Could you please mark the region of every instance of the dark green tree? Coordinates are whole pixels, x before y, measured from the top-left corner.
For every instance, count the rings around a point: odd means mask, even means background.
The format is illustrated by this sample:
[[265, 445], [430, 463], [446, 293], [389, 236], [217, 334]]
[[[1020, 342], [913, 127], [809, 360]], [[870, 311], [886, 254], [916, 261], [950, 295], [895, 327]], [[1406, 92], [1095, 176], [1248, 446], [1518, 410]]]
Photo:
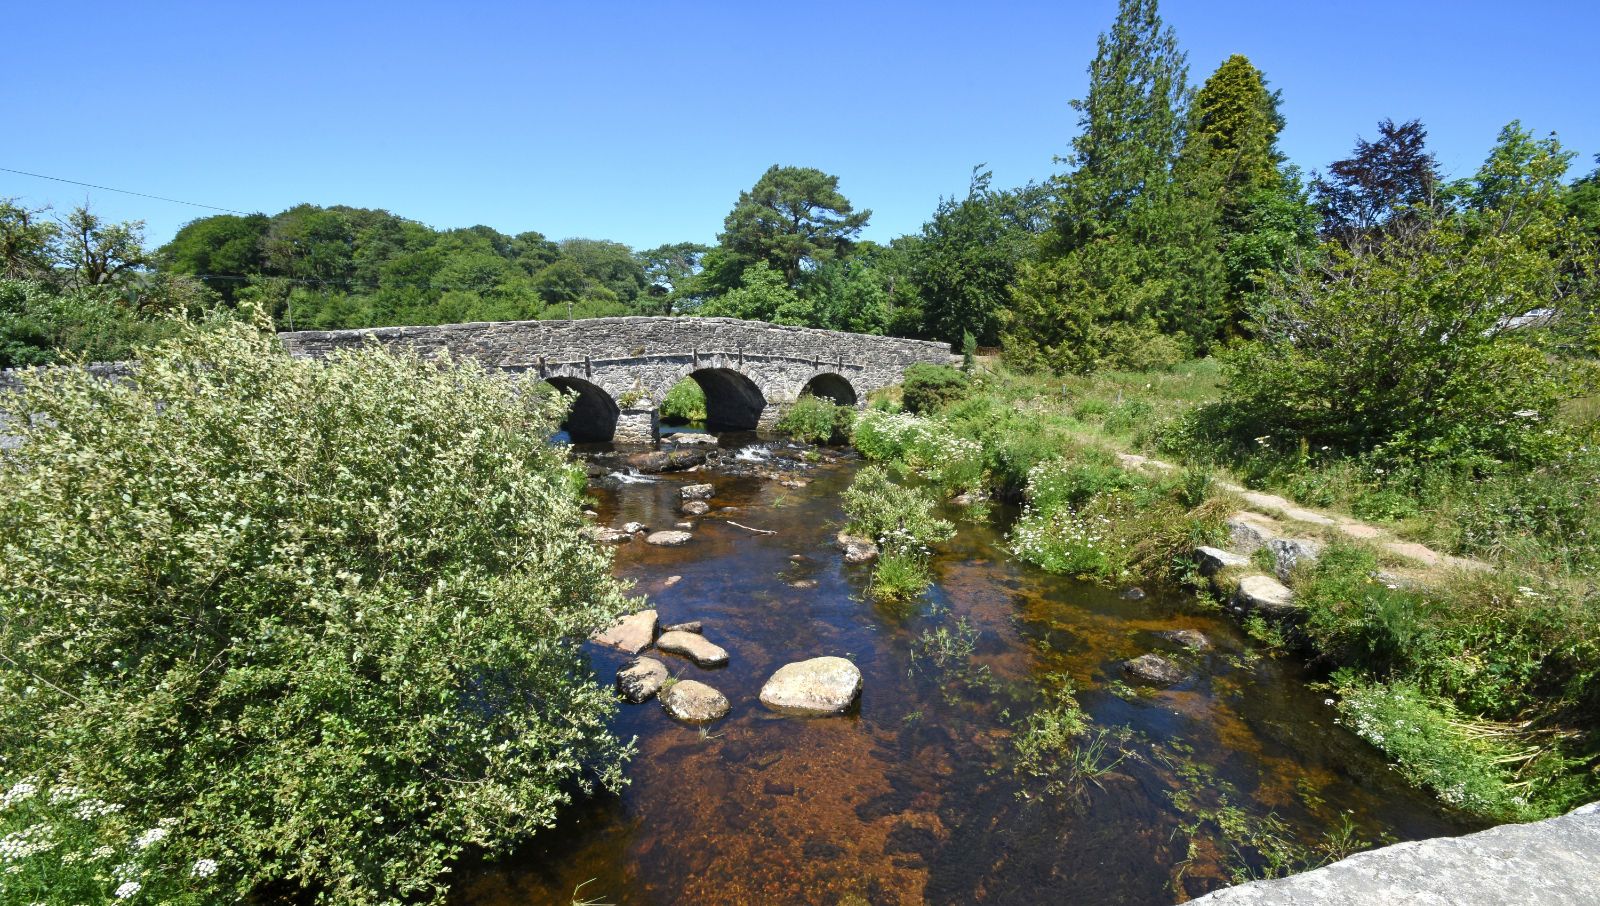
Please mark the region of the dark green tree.
[[15, 198], [0, 198], [0, 276], [6, 279], [52, 281], [55, 277], [55, 247], [60, 227], [43, 216], [47, 209], [26, 207]]
[[1032, 253], [1043, 205], [1042, 190], [1033, 186], [1014, 192], [997, 192], [990, 188], [992, 173], [975, 166], [966, 198], [942, 199], [933, 219], [924, 225], [911, 270], [924, 314], [923, 332], [928, 336], [956, 344], [970, 331], [983, 346], [998, 343], [1001, 316], [1021, 262]]
[[717, 275], [721, 279], [742, 275], [743, 267], [764, 260], [780, 274], [791, 288], [796, 287], [805, 268], [849, 254], [859, 233], [870, 217], [870, 210], [858, 210], [838, 191], [838, 178], [814, 168], [773, 166], [766, 171], [751, 190], [740, 193], [737, 203], [724, 221], [724, 231], [718, 238], [740, 274], [732, 273], [735, 267]]
[[196, 275], [230, 303], [251, 275], [261, 273], [264, 263], [263, 245], [269, 226], [269, 219], [263, 214], [243, 216], [224, 214], [194, 220], [183, 226], [172, 240], [156, 252], [156, 259], [164, 271]]
[[681, 242], [663, 245], [637, 253], [647, 281], [646, 293], [651, 314], [675, 315], [689, 292], [692, 279], [701, 271], [703, 259], [710, 248], [702, 243]]

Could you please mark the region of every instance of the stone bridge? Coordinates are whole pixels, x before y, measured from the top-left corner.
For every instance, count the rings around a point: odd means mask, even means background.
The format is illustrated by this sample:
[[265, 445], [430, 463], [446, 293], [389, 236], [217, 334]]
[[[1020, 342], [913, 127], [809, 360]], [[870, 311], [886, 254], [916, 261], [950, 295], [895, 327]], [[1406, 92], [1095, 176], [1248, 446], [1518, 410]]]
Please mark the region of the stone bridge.
[[575, 441], [649, 442], [658, 437], [658, 409], [670, 389], [683, 378], [694, 379], [705, 393], [709, 430], [747, 430], [773, 427], [783, 408], [804, 393], [828, 397], [839, 403], [860, 406], [870, 392], [900, 382], [904, 368], [914, 363], [947, 363], [951, 350], [943, 343], [847, 333], [723, 318], [620, 317], [566, 321], [522, 321], [284, 333], [279, 336], [291, 354], [312, 358], [359, 346], [372, 339], [389, 346], [411, 346], [425, 356], [447, 351], [453, 359], [472, 359], [493, 370], [535, 374], [576, 398], [566, 428]]

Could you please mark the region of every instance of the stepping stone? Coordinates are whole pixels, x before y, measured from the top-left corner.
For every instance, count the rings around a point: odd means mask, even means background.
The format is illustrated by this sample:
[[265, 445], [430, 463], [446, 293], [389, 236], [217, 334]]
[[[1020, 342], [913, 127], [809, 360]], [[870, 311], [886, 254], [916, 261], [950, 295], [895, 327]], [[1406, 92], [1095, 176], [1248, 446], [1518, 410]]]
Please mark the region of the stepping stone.
[[1257, 611], [1268, 617], [1283, 617], [1297, 612], [1298, 608], [1293, 601], [1293, 593], [1279, 581], [1267, 575], [1250, 575], [1241, 580], [1234, 596], [1234, 603], [1247, 611]]
[[622, 531], [631, 535], [645, 532], [649, 529], [646, 525], [636, 522], [627, 522], [622, 527]]
[[646, 537], [646, 542], [653, 545], [662, 546], [678, 546], [688, 543], [693, 537], [690, 532], [678, 530], [669, 530], [652, 533]]
[[591, 526], [584, 532], [594, 541], [600, 543], [625, 543], [634, 539], [632, 534], [621, 530], [607, 527]]
[[1253, 562], [1247, 557], [1214, 547], [1203, 546], [1196, 549], [1195, 556], [1199, 571], [1202, 576], [1209, 577], [1226, 568], [1248, 566]]
[[626, 700], [632, 703], [641, 703], [656, 695], [669, 675], [666, 665], [652, 657], [639, 657], [625, 665], [618, 673], [616, 680], [619, 691]]
[[621, 650], [629, 654], [636, 654], [650, 645], [654, 638], [658, 615], [655, 609], [648, 609], [622, 618], [610, 627], [592, 635], [591, 640], [599, 644]]
[[842, 713], [855, 701], [862, 688], [862, 673], [852, 662], [844, 658], [828, 656], [787, 664], [774, 673], [763, 686], [759, 694], [760, 701], [769, 708], [806, 715], [829, 715]]
[[660, 697], [664, 708], [671, 717], [682, 721], [700, 723], [720, 719], [729, 713], [731, 706], [727, 698], [717, 690], [703, 683], [692, 680], [682, 680], [672, 684]]
[[700, 634], [678, 630], [667, 632], [656, 639], [656, 648], [662, 651], [687, 657], [700, 667], [718, 667], [729, 663], [729, 654], [725, 649], [708, 641]]
[[680, 489], [680, 495], [683, 500], [702, 500], [710, 498], [714, 492], [714, 488], [712, 484], [701, 484], [687, 485]]
[[680, 510], [684, 515], [696, 516], [703, 515], [709, 511], [709, 504], [702, 500], [691, 500], [685, 502], [681, 505]]
[[701, 633], [704, 628], [702, 622], [697, 620], [673, 624], [665, 627], [664, 632], [678, 632]]
[[1358, 540], [1373, 540], [1379, 538], [1383, 532], [1375, 527], [1363, 523], [1347, 522], [1339, 525], [1339, 531], [1348, 537]]
[[1284, 510], [1285, 517], [1292, 520], [1323, 526], [1332, 526], [1336, 524], [1335, 520], [1322, 514], [1307, 509], [1295, 507], [1289, 507]]
[[1289, 501], [1281, 496], [1251, 491], [1247, 491], [1241, 494], [1242, 498], [1252, 506], [1263, 509], [1283, 511], [1293, 509], [1294, 505]]

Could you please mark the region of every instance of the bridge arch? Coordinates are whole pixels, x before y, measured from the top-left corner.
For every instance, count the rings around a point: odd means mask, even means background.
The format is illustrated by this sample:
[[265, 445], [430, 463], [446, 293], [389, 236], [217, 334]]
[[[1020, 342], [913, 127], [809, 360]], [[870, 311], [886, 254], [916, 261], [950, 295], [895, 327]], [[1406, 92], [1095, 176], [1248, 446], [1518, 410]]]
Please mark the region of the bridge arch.
[[837, 373], [825, 372], [817, 374], [808, 380], [801, 390], [800, 395], [810, 395], [829, 399], [839, 405], [854, 406], [858, 403], [858, 395], [855, 389], [847, 379]]
[[606, 442], [613, 440], [621, 410], [609, 393], [594, 383], [576, 377], [552, 376], [545, 381], [562, 394], [572, 397], [571, 409], [561, 426], [575, 443]]
[[698, 383], [706, 397], [706, 428], [711, 431], [734, 430], [755, 430], [768, 403], [760, 387], [748, 376], [730, 368], [703, 368], [690, 372], [688, 376]]

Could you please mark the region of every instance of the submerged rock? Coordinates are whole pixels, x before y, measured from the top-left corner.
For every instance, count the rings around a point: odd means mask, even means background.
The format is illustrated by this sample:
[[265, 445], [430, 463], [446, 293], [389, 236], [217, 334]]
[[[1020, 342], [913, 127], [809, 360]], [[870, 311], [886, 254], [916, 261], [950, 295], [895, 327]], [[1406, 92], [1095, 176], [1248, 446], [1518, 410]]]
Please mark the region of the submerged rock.
[[628, 522], [623, 525], [621, 530], [626, 533], [630, 534], [636, 534], [648, 531], [648, 526], [638, 522]]
[[1158, 637], [1192, 650], [1199, 651], [1209, 650], [1212, 646], [1210, 640], [1203, 634], [1196, 630], [1184, 628], [1164, 631], [1157, 633]]
[[706, 483], [683, 486], [680, 490], [680, 495], [683, 500], [703, 500], [712, 497], [714, 493], [714, 486]]
[[872, 540], [839, 532], [836, 537], [836, 544], [844, 553], [844, 558], [847, 563], [859, 563], [870, 562], [879, 556], [879, 548]]
[[817, 588], [819, 584], [817, 580], [809, 578], [802, 578], [791, 581], [787, 583], [790, 587], [807, 590]]
[[633, 537], [631, 533], [617, 529], [601, 526], [587, 526], [583, 532], [592, 540], [599, 543], [625, 543], [631, 541]]
[[666, 665], [652, 657], [639, 657], [625, 665], [618, 673], [616, 680], [619, 691], [626, 700], [633, 703], [641, 703], [656, 695], [669, 675]]
[[688, 543], [693, 537], [690, 532], [678, 530], [667, 530], [652, 533], [645, 539], [647, 543], [659, 546], [678, 546]]
[[663, 583], [663, 587], [670, 587], [678, 583], [683, 578], [679, 575], [673, 575], [666, 578]]
[[684, 680], [673, 683], [660, 696], [663, 705], [668, 714], [678, 720], [690, 722], [705, 722], [719, 719], [727, 715], [731, 708], [729, 701], [722, 693], [703, 683], [692, 680]]
[[630, 654], [636, 654], [649, 646], [654, 639], [658, 616], [655, 609], [647, 609], [620, 619], [610, 627], [592, 635], [591, 640], [598, 644], [618, 649]]
[[853, 663], [845, 658], [826, 656], [788, 664], [778, 669], [760, 690], [759, 699], [765, 705], [776, 710], [813, 715], [828, 715], [842, 713], [854, 702], [862, 687], [862, 673]]
[[1159, 655], [1150, 653], [1122, 662], [1122, 669], [1125, 674], [1136, 680], [1154, 685], [1169, 686], [1182, 681], [1186, 677], [1181, 668]]
[[684, 502], [679, 509], [684, 515], [695, 516], [703, 515], [709, 511], [709, 504], [702, 500], [690, 500]]
[[1143, 589], [1136, 587], [1131, 587], [1124, 590], [1120, 593], [1120, 597], [1125, 600], [1134, 601], [1139, 601], [1146, 598], [1147, 594]]
[[707, 640], [700, 634], [678, 630], [666, 632], [655, 641], [658, 650], [687, 657], [700, 667], [718, 667], [728, 663], [729, 655], [726, 650]]

